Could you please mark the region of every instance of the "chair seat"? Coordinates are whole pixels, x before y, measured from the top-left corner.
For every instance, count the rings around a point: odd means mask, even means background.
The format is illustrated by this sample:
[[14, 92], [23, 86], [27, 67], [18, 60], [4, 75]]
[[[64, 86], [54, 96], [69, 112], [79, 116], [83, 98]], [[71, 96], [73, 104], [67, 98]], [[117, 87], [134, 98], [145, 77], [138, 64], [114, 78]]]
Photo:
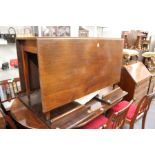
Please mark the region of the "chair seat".
[[133, 104], [132, 104], [129, 109], [126, 117], [128, 120], [132, 120], [133, 117], [137, 108], [137, 105]]
[[[126, 107], [129, 103], [128, 101], [122, 101], [118, 103], [118, 104], [111, 108], [111, 109], [113, 112], [117, 112]], [[133, 104], [132, 104], [129, 109], [126, 117], [128, 120], [131, 120], [133, 117], [137, 107], [137, 105]]]
[[107, 123], [108, 119], [108, 118], [102, 115], [99, 116], [87, 124], [80, 128], [83, 129], [98, 129], [103, 126], [103, 125]]
[[121, 110], [126, 107], [129, 103], [128, 101], [122, 101], [120, 102], [111, 108], [111, 109], [113, 112], [117, 112]]

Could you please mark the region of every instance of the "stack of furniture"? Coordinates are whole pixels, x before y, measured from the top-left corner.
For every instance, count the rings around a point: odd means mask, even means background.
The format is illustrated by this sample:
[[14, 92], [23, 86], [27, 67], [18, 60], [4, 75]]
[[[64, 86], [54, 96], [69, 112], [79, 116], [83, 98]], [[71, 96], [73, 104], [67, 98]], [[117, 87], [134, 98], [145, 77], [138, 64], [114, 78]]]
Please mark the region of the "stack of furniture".
[[150, 39], [148, 39], [148, 32], [142, 32], [143, 36], [142, 34], [141, 43], [141, 48], [143, 52], [148, 52], [149, 51]]
[[15, 100], [11, 109], [12, 117], [21, 125], [28, 128], [79, 128], [105, 112], [120, 101], [127, 93], [120, 88], [118, 88], [112, 91], [108, 95], [98, 99], [94, 98], [84, 104], [78, 103], [76, 100], [91, 93], [112, 85], [119, 82], [121, 73], [122, 59], [123, 39], [114, 39], [92, 38], [50, 38], [36, 37], [34, 38], [17, 38], [17, 50], [21, 83], [22, 91], [23, 93]]

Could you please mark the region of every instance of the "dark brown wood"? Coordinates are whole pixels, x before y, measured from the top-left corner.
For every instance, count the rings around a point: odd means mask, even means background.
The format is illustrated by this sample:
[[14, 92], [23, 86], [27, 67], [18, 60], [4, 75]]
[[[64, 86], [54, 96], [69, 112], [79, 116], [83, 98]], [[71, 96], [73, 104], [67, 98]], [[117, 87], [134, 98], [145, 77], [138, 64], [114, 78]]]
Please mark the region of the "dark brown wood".
[[[25, 76], [23, 87], [24, 91], [26, 87], [28, 97], [31, 91], [31, 87], [30, 81], [34, 81], [36, 79], [29, 75], [30, 70], [35, 67], [28, 67], [28, 53], [35, 53], [38, 60], [38, 67], [39, 75], [38, 84], [35, 84], [35, 87], [41, 88], [42, 103], [42, 109], [44, 113], [51, 111], [51, 110], [71, 102], [76, 99], [86, 95], [99, 89], [101, 89], [109, 85], [119, 82], [120, 78], [121, 65], [122, 61], [122, 56], [123, 40], [121, 39], [85, 38], [39, 38], [23, 39], [19, 38], [21, 39], [17, 39], [17, 46], [19, 58], [19, 62], [24, 63], [20, 69], [20, 77]], [[23, 55], [20, 54], [22, 51]], [[37, 50], [37, 52], [33, 52]], [[38, 75], [35, 76], [38, 77]]]
[[20, 80], [22, 81], [21, 84], [21, 88], [22, 92], [25, 92], [26, 90], [25, 82], [23, 64], [23, 60], [22, 53], [23, 47], [20, 40], [16, 40], [16, 46], [17, 50], [18, 62], [19, 72]]
[[[82, 123], [86, 123], [101, 114], [106, 108], [103, 103], [103, 107], [92, 112], [89, 111], [90, 106], [98, 101], [95, 100], [85, 105], [84, 107], [73, 101], [88, 94], [119, 82], [122, 62], [122, 57], [123, 39], [86, 38], [47, 38], [39, 37], [37, 38], [17, 38], [17, 49], [19, 64], [20, 77], [22, 80], [22, 89], [23, 93], [15, 104], [23, 105], [26, 112], [31, 110], [31, 117], [37, 118], [51, 128], [74, 128]], [[16, 116], [16, 111], [13, 107], [12, 115]], [[116, 99], [119, 99], [126, 94], [126, 93]], [[18, 121], [18, 116], [14, 119]], [[114, 97], [111, 101], [115, 102]], [[112, 107], [112, 105], [108, 105], [108, 107]], [[35, 128], [33, 124], [31, 128]], [[26, 116], [26, 113], [23, 118]]]
[[0, 128], [6, 128], [6, 125], [9, 125], [10, 128], [15, 129], [16, 129], [16, 127], [15, 123], [9, 114], [9, 112], [5, 113], [1, 108], [0, 110]]
[[124, 65], [122, 69], [121, 75], [121, 79], [119, 84], [122, 89], [128, 92], [128, 95], [124, 98], [129, 101], [133, 99], [135, 99], [136, 104], [137, 103], [147, 94], [149, 87], [149, 83], [151, 75], [144, 65], [140, 62], [137, 62], [137, 63], [129, 65]]
[[0, 110], [0, 129], [4, 129], [6, 125], [4, 117], [2, 114], [1, 109]]
[[123, 91], [121, 91], [123, 90], [119, 88], [121, 87], [118, 87], [113, 90], [109, 92], [111, 93], [106, 94], [106, 96], [102, 96], [102, 99], [98, 98], [100, 97], [95, 97], [95, 99], [103, 103], [112, 104], [113, 104], [122, 100], [122, 98], [128, 94], [127, 92]]
[[36, 54], [37, 54], [37, 44], [36, 40], [24, 40], [23, 43], [23, 50], [26, 51]]
[[[119, 69], [121, 65], [120, 62], [113, 60], [113, 62], [109, 61], [114, 57], [117, 59], [121, 59], [122, 56], [121, 51], [121, 44], [117, 45], [120, 41], [111, 40], [95, 39], [52, 39], [54, 40], [46, 39], [38, 39], [38, 53], [40, 73], [40, 81], [42, 93], [42, 97], [43, 111], [46, 112], [53, 109], [63, 105], [92, 92], [102, 88], [118, 81], [119, 81]], [[97, 47], [97, 44], [100, 44], [100, 47]], [[115, 65], [119, 68], [116, 70]], [[50, 105], [49, 101], [52, 101]], [[109, 46], [111, 48], [109, 51]], [[114, 75], [111, 77], [112, 73]]]
[[[118, 103], [118, 101], [116, 101], [112, 104], [101, 103], [101, 107], [93, 111], [91, 111], [91, 106], [99, 102], [95, 99], [89, 102], [85, 105], [80, 105], [79, 103], [75, 102], [70, 103], [59, 108], [55, 109], [51, 111], [51, 118], [50, 122], [46, 121], [45, 115], [41, 112], [41, 107], [38, 106], [41, 105], [36, 103], [40, 102], [40, 98], [38, 101], [39, 92], [35, 92], [35, 95], [33, 92], [33, 96], [31, 93], [31, 98], [32, 102], [31, 111], [28, 107], [28, 100], [26, 95], [22, 97], [20, 97], [20, 101], [18, 98], [13, 104], [14, 105], [12, 108], [11, 113], [16, 121], [24, 127], [24, 126], [30, 128], [40, 128], [39, 124], [37, 125], [35, 121], [36, 121], [36, 117], [40, 122], [45, 123], [46, 127], [55, 128], [77, 128], [87, 123], [101, 114], [105, 112]], [[117, 97], [116, 98], [120, 99], [120, 95], [123, 98], [127, 93], [117, 88], [116, 90], [111, 93], [109, 93], [105, 96], [107, 100], [109, 99], [111, 100], [115, 95]], [[25, 122], [24, 119], [26, 119], [28, 123], [29, 121], [31, 125], [28, 126]], [[108, 96], [110, 97], [108, 99], [107, 95]]]
[[150, 82], [148, 94], [150, 94], [154, 92], [155, 90], [155, 73], [153, 72], [154, 73], [150, 72], [151, 73], [151, 77]]
[[111, 92], [106, 95], [105, 98], [108, 100], [112, 100], [114, 95], [118, 100], [116, 100], [111, 104], [106, 103], [102, 102], [101, 104], [102, 106], [98, 109], [94, 111], [92, 111], [90, 110], [91, 106], [97, 103], [99, 101], [95, 98], [89, 102], [84, 106], [79, 106], [76, 111], [71, 112], [64, 116], [59, 119], [58, 119], [51, 124], [51, 128], [75, 128], [80, 127], [84, 125], [95, 118], [101, 114], [105, 112], [115, 105], [117, 104], [120, 99], [120, 95], [123, 98], [127, 93], [123, 91], [119, 88], [114, 91]]
[[104, 124], [103, 128], [106, 129], [111, 129], [109, 128], [115, 129], [119, 129], [123, 127], [124, 125], [126, 116], [130, 106], [133, 102], [133, 99], [127, 106], [120, 110], [121, 111], [111, 113], [110, 118], [109, 116], [108, 120], [106, 124]]
[[131, 120], [126, 118], [126, 123], [129, 123], [130, 127], [131, 130], [132, 128], [133, 130], [134, 126], [135, 121], [139, 119], [140, 118], [142, 118], [142, 129], [146, 128], [145, 127], [145, 122], [148, 110], [149, 110], [152, 99], [155, 98], [155, 92], [152, 93], [147, 95], [142, 98], [138, 104], [135, 112], [133, 115], [133, 116]]
[[17, 123], [18, 123], [24, 128], [43, 128], [45, 129], [49, 127], [43, 122], [28, 108], [17, 98], [18, 99], [15, 99], [11, 108], [11, 115]]

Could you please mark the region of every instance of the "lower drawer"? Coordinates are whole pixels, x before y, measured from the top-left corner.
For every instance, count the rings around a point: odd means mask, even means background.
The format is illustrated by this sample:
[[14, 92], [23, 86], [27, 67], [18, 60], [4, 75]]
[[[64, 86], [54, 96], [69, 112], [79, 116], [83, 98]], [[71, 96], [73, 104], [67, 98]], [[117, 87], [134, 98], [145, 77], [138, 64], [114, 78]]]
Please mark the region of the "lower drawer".
[[145, 90], [148, 91], [150, 81], [148, 80], [146, 81], [140, 85], [136, 86], [135, 89], [135, 94]]
[[144, 89], [141, 89], [138, 93], [138, 90], [135, 94], [134, 92], [134, 97], [132, 98], [137, 99], [138, 98], [142, 98], [147, 94], [148, 90], [148, 87]]

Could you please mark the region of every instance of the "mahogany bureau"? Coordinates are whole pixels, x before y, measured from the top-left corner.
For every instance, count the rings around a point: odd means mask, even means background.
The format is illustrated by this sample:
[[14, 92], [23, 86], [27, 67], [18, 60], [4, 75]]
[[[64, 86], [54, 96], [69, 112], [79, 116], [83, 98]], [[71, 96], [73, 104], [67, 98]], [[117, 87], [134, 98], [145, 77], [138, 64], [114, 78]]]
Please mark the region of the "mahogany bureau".
[[139, 62], [129, 65], [125, 65], [122, 67], [121, 78], [120, 83], [119, 84], [122, 89], [128, 92], [128, 95], [124, 98], [129, 101], [132, 99], [135, 99], [135, 102], [138, 103], [142, 98], [144, 96], [148, 93], [149, 86], [151, 75], [150, 73], [144, 65], [143, 63]]

